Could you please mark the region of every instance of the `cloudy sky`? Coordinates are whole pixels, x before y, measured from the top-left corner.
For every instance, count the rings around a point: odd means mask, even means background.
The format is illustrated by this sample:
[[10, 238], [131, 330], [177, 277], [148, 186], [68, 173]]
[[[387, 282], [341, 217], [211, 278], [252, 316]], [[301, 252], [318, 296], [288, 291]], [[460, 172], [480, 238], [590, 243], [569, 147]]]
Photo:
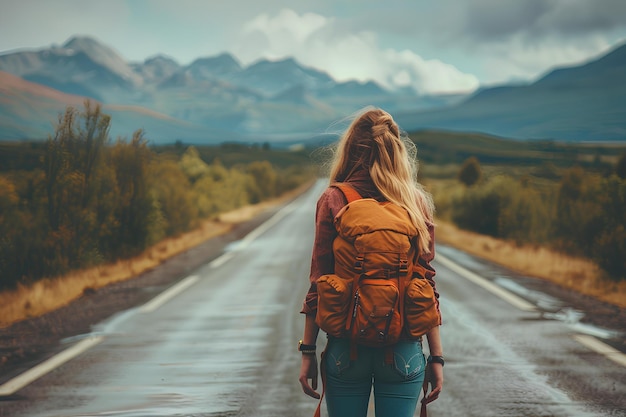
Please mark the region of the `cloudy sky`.
[[188, 64], [197, 58], [230, 51], [245, 66], [261, 58], [277, 59], [292, 56], [303, 64], [324, 70], [340, 81], [351, 79], [374, 80], [390, 88], [410, 86], [423, 93], [470, 91], [478, 86], [535, 79], [553, 67], [580, 63], [603, 54], [626, 41], [626, 1], [621, 0], [314, 0], [56, 0], [0, 0], [0, 53], [21, 49], [40, 48], [63, 43], [73, 35], [90, 35], [111, 47], [129, 61], [140, 61], [158, 54], [169, 56], [182, 64]]

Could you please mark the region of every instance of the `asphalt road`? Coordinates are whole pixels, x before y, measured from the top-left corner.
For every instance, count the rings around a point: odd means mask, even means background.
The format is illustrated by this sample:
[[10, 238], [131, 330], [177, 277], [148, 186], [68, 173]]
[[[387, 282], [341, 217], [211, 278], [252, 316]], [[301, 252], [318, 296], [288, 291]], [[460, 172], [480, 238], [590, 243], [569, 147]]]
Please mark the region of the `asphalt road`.
[[[146, 304], [120, 313], [93, 329], [92, 333], [67, 342], [67, 347], [78, 346], [85, 350], [67, 361], [0, 400], [0, 416], [50, 417], [55, 416], [247, 416], [264, 417], [311, 416], [318, 402], [302, 394], [297, 380], [300, 358], [295, 346], [302, 333], [303, 318], [298, 314], [307, 287], [315, 202], [325, 184], [321, 183], [280, 211], [241, 241], [233, 243], [222, 256], [194, 271], [166, 292]], [[623, 332], [580, 325], [580, 314], [556, 298], [523, 286], [524, 280], [500, 268], [485, 264], [450, 248], [440, 246], [435, 264], [444, 320], [442, 336], [446, 360], [444, 390], [439, 400], [429, 406], [430, 417], [479, 416], [626, 416], [626, 364], [622, 353], [611, 351], [607, 345], [591, 348], [593, 341], [624, 338]], [[0, 390], [11, 391], [6, 383]]]

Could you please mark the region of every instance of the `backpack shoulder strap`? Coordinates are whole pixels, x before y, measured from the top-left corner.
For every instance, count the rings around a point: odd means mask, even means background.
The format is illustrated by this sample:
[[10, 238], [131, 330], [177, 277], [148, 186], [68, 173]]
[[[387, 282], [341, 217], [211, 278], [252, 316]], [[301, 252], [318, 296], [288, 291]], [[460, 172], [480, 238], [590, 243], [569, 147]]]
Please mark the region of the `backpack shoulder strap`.
[[344, 195], [345, 196], [348, 203], [350, 203], [357, 200], [362, 199], [362, 197], [352, 186], [347, 183], [342, 183], [336, 182], [338, 183], [332, 183], [331, 186], [335, 187], [341, 190]]

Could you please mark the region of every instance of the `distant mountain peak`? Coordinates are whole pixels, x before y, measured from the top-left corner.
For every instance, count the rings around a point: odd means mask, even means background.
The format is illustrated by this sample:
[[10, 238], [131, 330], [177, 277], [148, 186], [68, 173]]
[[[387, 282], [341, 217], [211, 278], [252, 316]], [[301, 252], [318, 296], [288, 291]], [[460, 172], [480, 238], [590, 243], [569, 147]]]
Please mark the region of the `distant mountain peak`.
[[135, 71], [142, 76], [145, 82], [150, 83], [159, 83], [176, 73], [181, 67], [175, 60], [170, 57], [163, 55], [156, 55], [146, 59], [143, 63], [133, 64]]
[[161, 54], [157, 54], [149, 57], [144, 60], [144, 64], [165, 63], [179, 65], [177, 61], [173, 58], [169, 56]]
[[293, 68], [304, 69], [304, 67], [297, 62], [294, 58], [290, 57], [278, 59], [273, 59], [263, 58], [256, 61], [250, 65], [247, 69], [252, 70], [256, 70], [260, 69], [263, 70], [267, 69], [284, 68]]
[[100, 47], [107, 48], [94, 38], [89, 36], [78, 35], [69, 38], [62, 46], [64, 48], [80, 49], [87, 48]]
[[134, 84], [140, 83], [140, 81], [130, 66], [121, 55], [111, 48], [101, 43], [94, 38], [87, 36], [80, 35], [69, 38], [63, 45], [61, 49], [65, 49], [67, 51], [82, 52], [90, 58], [94, 62], [108, 69], [125, 80]]
[[225, 61], [228, 60], [236, 63], [239, 65], [241, 65], [238, 59], [230, 53], [228, 52], [223, 52], [215, 56], [216, 59], [225, 60]]
[[225, 52], [218, 55], [209, 57], [199, 58], [197, 59], [189, 65], [189, 69], [193, 72], [197, 71], [202, 68], [204, 70], [216, 75], [219, 74], [219, 75], [238, 72], [242, 70], [241, 64], [239, 62], [234, 56]]

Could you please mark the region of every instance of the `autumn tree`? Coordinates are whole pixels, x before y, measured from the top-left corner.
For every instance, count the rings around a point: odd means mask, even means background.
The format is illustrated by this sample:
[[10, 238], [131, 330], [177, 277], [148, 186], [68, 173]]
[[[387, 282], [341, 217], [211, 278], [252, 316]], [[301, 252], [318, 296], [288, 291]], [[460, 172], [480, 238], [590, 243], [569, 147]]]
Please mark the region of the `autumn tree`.
[[18, 232], [21, 225], [19, 207], [19, 198], [14, 185], [10, 179], [5, 177], [0, 177], [0, 289], [12, 287], [17, 281], [17, 274], [19, 270], [16, 260], [17, 253], [16, 248], [16, 240], [20, 238]]
[[180, 167], [188, 178], [193, 183], [205, 175], [209, 174], [210, 169], [208, 165], [202, 160], [198, 151], [194, 146], [190, 146], [183, 154], [179, 163]]
[[[153, 153], [148, 147], [147, 141], [142, 130], [137, 130], [133, 135], [129, 143], [119, 139], [109, 152], [109, 165], [114, 168], [115, 176], [115, 185], [108, 190], [116, 189], [116, 195], [110, 197], [115, 202], [113, 222], [110, 229], [108, 244], [111, 252], [119, 256], [132, 254], [144, 249], [149, 245], [154, 243], [164, 236], [163, 226], [160, 211], [154, 195], [151, 191], [151, 181], [149, 169], [154, 157]], [[109, 224], [105, 218], [100, 218], [101, 224]]]
[[190, 181], [184, 173], [177, 161], [165, 157], [156, 160], [151, 165], [150, 173], [153, 182], [152, 187], [153, 192], [161, 211], [164, 224], [165, 235], [169, 236], [173, 236], [189, 230], [196, 224], [198, 217], [198, 208], [193, 204], [194, 202]]
[[51, 230], [49, 245], [53, 245], [53, 254], [59, 269], [64, 270], [74, 266], [82, 265], [87, 259], [97, 255], [97, 245], [98, 233], [93, 231], [97, 226], [97, 195], [99, 177], [96, 172], [100, 166], [102, 152], [109, 139], [110, 116], [103, 114], [99, 104], [94, 106], [87, 100], [82, 113], [70, 106], [59, 118], [54, 134], [47, 139], [44, 157], [45, 185], [47, 198], [48, 223]]
[[275, 196], [276, 190], [277, 175], [270, 162], [266, 161], [258, 161], [248, 164], [247, 171], [251, 178], [249, 193], [252, 203], [257, 203], [265, 199], [270, 198]]
[[626, 180], [613, 176], [600, 181], [591, 199], [598, 208], [592, 212], [596, 214], [593, 220], [593, 236], [589, 236], [592, 242], [590, 251], [598, 264], [615, 280], [626, 280], [626, 209]]

